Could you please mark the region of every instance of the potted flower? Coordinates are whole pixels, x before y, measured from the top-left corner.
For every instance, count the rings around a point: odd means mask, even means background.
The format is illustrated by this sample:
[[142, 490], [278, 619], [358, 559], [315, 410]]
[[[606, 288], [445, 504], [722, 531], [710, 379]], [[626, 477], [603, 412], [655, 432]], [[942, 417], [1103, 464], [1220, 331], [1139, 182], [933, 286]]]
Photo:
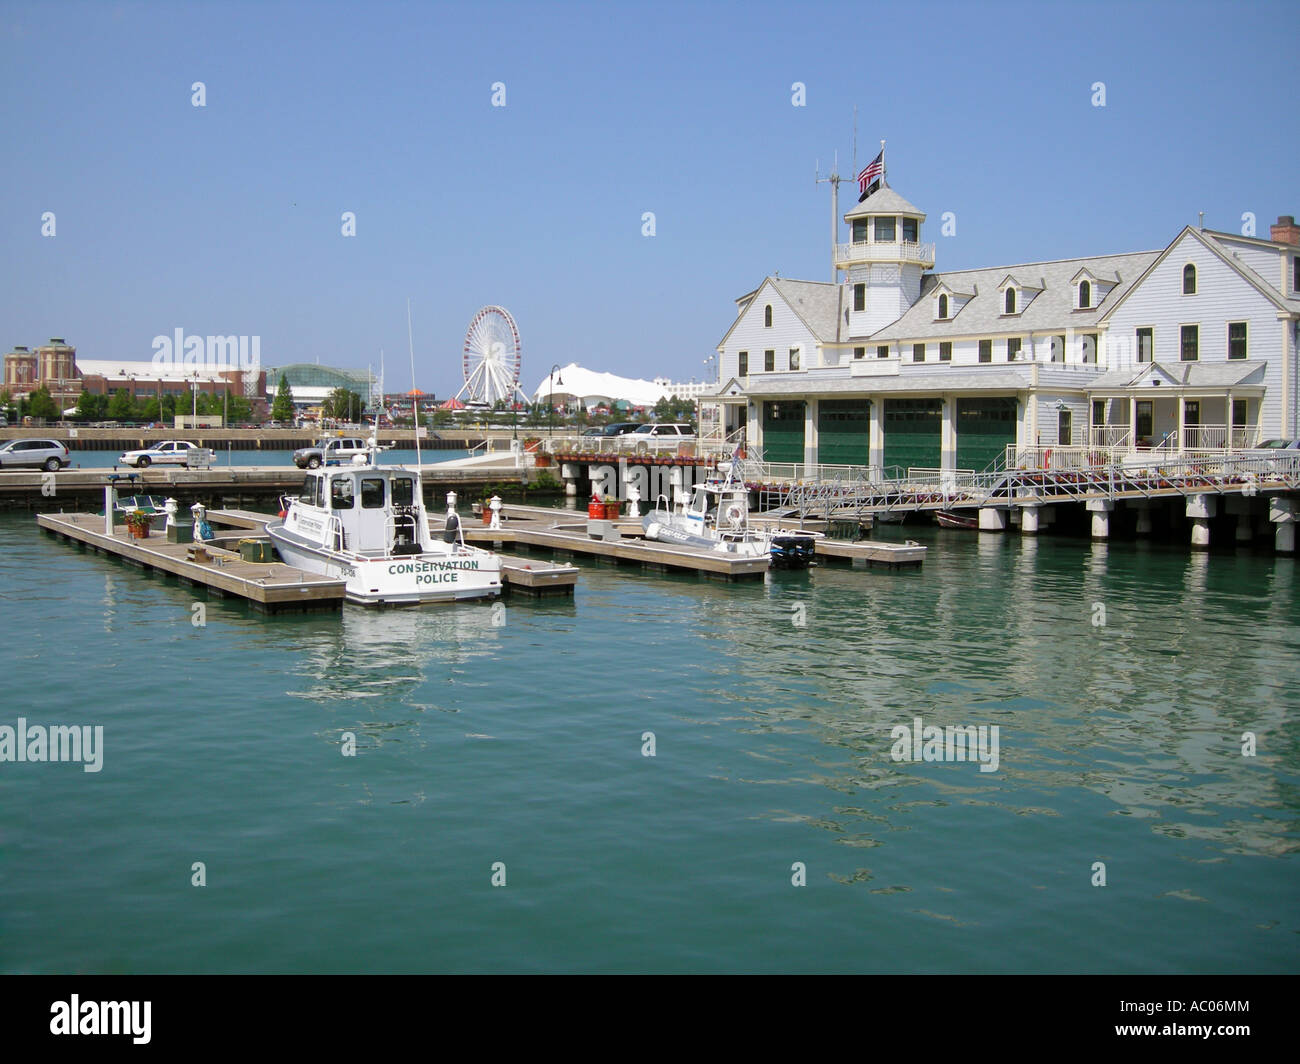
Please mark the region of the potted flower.
[[125, 521], [128, 531], [134, 538], [141, 539], [147, 538], [151, 529], [152, 517], [142, 510], [137, 509], [126, 514]]
[[607, 520], [617, 520], [620, 515], [620, 502], [611, 495], [606, 497], [605, 504], [605, 515]]

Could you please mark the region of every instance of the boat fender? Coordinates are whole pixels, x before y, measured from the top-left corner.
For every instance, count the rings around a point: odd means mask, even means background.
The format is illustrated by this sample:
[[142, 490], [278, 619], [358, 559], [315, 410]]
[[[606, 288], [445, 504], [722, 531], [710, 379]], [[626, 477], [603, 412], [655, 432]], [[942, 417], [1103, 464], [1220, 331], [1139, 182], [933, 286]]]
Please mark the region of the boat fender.
[[460, 524], [458, 515], [451, 513], [447, 515], [445, 527], [443, 533], [443, 540], [447, 543], [455, 543]]

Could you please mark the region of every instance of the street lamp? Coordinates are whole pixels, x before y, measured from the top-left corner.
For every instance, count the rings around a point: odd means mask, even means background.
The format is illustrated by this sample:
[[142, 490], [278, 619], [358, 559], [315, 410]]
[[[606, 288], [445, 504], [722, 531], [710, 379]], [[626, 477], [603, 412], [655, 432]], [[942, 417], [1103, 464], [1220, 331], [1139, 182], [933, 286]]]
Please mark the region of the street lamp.
[[557, 364], [553, 364], [550, 375], [548, 379], [549, 385], [549, 429], [548, 436], [553, 436], [554, 428], [554, 404], [553, 400], [554, 390], [554, 385], [557, 383], [563, 385], [563, 381], [557, 377], [560, 368]]

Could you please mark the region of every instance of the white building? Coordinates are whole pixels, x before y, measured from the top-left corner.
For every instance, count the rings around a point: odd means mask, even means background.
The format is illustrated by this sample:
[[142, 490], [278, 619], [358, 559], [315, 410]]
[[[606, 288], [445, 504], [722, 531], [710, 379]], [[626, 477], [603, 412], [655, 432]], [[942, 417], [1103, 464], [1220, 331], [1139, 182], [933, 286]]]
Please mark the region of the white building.
[[652, 407], [662, 399], [676, 396], [680, 399], [695, 398], [716, 391], [716, 382], [674, 383], [667, 378], [656, 378], [652, 381], [622, 377], [614, 374], [587, 370], [574, 362], [543, 378], [533, 393], [532, 401], [546, 403], [553, 397], [558, 401], [575, 401], [588, 408], [605, 405], [612, 401], [624, 401], [636, 407]]
[[719, 345], [717, 404], [701, 416], [719, 435], [744, 436], [769, 461], [867, 465], [886, 468], [984, 469], [1007, 447], [1161, 447], [1174, 452], [1252, 444], [1261, 438], [1297, 435], [1300, 230], [1291, 217], [1280, 217], [1267, 240], [1187, 227], [1163, 250], [935, 273], [935, 247], [923, 239], [924, 214], [884, 184], [843, 216], [851, 239], [835, 246], [836, 283], [769, 278], [737, 301], [738, 315]]

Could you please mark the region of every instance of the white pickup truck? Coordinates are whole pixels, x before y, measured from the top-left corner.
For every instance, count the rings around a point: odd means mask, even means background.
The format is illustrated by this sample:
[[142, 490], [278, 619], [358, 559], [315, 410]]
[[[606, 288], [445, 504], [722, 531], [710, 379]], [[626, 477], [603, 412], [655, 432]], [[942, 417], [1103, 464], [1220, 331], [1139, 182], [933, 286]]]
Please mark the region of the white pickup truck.
[[210, 467], [215, 457], [215, 452], [188, 441], [163, 441], [149, 448], [125, 452], [119, 459], [120, 463], [140, 469], [147, 468], [152, 465], [180, 465], [190, 469], [205, 469]]

